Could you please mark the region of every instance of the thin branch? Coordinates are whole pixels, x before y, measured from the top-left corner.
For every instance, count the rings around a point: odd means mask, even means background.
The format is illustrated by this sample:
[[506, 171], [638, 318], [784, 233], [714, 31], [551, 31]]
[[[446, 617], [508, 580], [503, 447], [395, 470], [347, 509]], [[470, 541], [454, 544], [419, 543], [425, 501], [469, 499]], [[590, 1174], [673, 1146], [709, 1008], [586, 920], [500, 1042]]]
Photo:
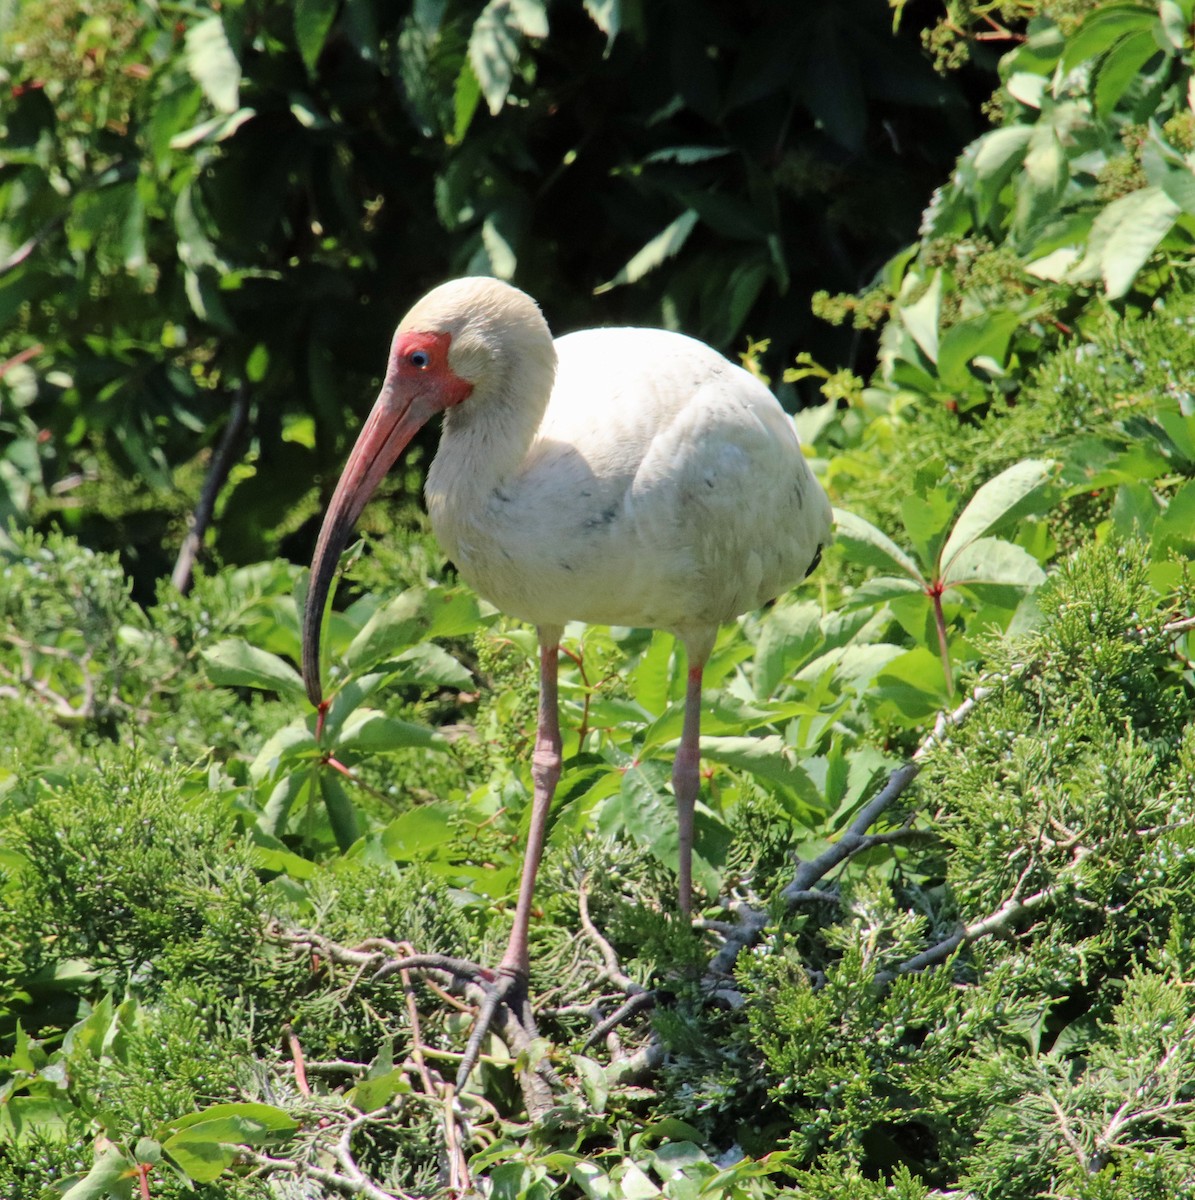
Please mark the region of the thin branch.
[[183, 595], [191, 588], [194, 567], [214, 512], [216, 501], [234, 462], [234, 453], [247, 422], [249, 407], [249, 392], [242, 383], [237, 389], [229, 418], [212, 458], [190, 528], [183, 540], [171, 578], [174, 586]]
[[[976, 705], [990, 694], [991, 688], [978, 685], [969, 697], [952, 711], [939, 713], [933, 729], [921, 743], [910, 761], [895, 769], [882, 789], [858, 814], [839, 840], [814, 859], [802, 861], [781, 894], [790, 909], [809, 897], [818, 882], [832, 869], [870, 845], [868, 830], [879, 817], [905, 790], [920, 772], [922, 760], [947, 737], [948, 732], [967, 718]], [[766, 912], [745, 904], [738, 908], [739, 925], [710, 962], [708, 973], [716, 975], [730, 975], [740, 953], [760, 939], [769, 919]]]
[[1023, 916], [1039, 907], [1056, 894], [1057, 888], [1049, 887], [1022, 899], [1011, 897], [994, 912], [974, 923], [960, 927], [945, 939], [904, 961], [894, 971], [877, 973], [877, 981], [889, 981], [897, 975], [915, 972], [945, 959], [959, 946], [999, 932], [1006, 932]]

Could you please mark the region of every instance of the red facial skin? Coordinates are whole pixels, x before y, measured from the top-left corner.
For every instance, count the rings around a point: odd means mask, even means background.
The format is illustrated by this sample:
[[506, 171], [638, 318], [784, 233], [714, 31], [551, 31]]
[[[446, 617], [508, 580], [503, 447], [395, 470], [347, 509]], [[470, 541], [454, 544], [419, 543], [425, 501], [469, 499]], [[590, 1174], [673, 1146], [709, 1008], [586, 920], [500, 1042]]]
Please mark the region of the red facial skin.
[[308, 697], [318, 709], [324, 706], [319, 668], [319, 645], [323, 614], [335, 568], [354, 525], [375, 490], [417, 432], [433, 415], [463, 402], [473, 391], [473, 384], [457, 375], [449, 364], [450, 333], [411, 331], [394, 335], [386, 376], [378, 397], [356, 441], [328, 507], [314, 553], [303, 630], [303, 675]]

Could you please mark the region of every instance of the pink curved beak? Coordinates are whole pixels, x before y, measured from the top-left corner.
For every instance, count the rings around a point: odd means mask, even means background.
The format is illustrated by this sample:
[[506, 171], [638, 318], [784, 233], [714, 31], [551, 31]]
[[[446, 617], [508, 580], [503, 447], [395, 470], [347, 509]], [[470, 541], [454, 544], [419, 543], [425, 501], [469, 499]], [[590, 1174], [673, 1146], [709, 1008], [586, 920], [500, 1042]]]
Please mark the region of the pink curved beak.
[[318, 709], [323, 701], [320, 674], [320, 639], [324, 613], [337, 563], [359, 516], [383, 478], [421, 427], [443, 407], [431, 389], [412, 388], [401, 384], [393, 365], [369, 416], [358, 437], [325, 514], [313, 558], [302, 633], [302, 670], [307, 696]]

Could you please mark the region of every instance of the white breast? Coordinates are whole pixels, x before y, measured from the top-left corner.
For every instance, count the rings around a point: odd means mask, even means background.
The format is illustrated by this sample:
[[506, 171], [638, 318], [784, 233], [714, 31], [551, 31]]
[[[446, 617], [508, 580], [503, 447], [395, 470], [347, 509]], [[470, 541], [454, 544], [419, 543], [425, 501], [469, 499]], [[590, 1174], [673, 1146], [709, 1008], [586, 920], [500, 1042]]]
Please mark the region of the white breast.
[[761, 382], [699, 342], [675, 333], [637, 329], [598, 329], [557, 338], [558, 367], [554, 389], [540, 426], [517, 469], [487, 477], [483, 443], [475, 432], [455, 439], [447, 429], [428, 480], [428, 504], [435, 534], [466, 580], [502, 610], [537, 624], [561, 625], [570, 620], [665, 628], [681, 634], [690, 627], [720, 623], [758, 606], [799, 581], [830, 534], [830, 506], [801, 452], [791, 421]]

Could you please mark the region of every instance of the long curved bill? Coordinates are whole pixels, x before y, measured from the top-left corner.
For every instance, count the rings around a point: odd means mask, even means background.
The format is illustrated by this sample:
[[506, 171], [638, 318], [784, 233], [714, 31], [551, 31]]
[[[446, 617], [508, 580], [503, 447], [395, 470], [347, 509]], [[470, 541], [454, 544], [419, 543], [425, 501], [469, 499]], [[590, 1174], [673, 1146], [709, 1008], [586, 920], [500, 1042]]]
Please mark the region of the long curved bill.
[[398, 381], [392, 373], [386, 380], [370, 414], [359, 435], [326, 512], [313, 557], [303, 625], [302, 648], [303, 679], [309, 700], [318, 708], [322, 702], [320, 671], [320, 641], [324, 611], [339, 558], [361, 513], [381, 481], [420, 428], [439, 408], [427, 393], [401, 396]]

